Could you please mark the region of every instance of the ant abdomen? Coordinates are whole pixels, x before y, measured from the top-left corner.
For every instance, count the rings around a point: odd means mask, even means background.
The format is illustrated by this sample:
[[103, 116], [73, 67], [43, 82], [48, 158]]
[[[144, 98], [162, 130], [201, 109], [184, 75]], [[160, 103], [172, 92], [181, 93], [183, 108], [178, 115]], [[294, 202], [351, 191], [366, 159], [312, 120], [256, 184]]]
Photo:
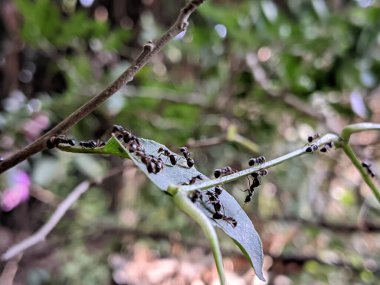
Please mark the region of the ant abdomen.
[[232, 168], [233, 167], [227, 166], [224, 167], [219, 169], [215, 169], [214, 171], [214, 175], [216, 179], [217, 178], [228, 175], [232, 174], [237, 172], [237, 170]]
[[264, 156], [258, 156], [260, 157], [252, 158], [250, 159], [248, 163], [250, 165], [248, 166], [253, 166], [257, 164], [263, 164], [266, 160]]

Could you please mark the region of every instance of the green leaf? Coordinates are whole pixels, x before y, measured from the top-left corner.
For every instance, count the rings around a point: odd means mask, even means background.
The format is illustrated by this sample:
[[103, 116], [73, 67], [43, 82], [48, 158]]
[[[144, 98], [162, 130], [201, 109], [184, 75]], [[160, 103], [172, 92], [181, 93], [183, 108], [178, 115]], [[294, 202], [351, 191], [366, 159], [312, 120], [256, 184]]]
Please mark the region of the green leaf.
[[130, 158], [129, 154], [124, 149], [116, 138], [112, 136], [106, 143], [104, 146], [100, 147], [90, 148], [80, 147], [74, 146], [74, 147], [66, 145], [59, 145], [58, 148], [63, 151], [75, 153], [99, 154], [108, 155], [114, 155], [119, 156], [123, 158]]
[[[262, 272], [263, 258], [262, 244], [260, 238], [251, 221], [234, 197], [224, 190], [219, 198], [223, 206], [225, 215], [233, 218], [238, 222], [235, 228], [230, 224], [225, 221], [219, 220], [214, 220], [212, 216], [214, 212], [210, 203], [204, 202], [198, 202], [195, 204], [202, 213], [207, 216], [211, 223], [224, 231], [228, 236], [232, 238], [244, 254], [249, 260], [259, 278], [264, 281], [265, 280]], [[175, 166], [171, 165], [169, 159], [164, 156], [161, 156], [165, 164], [164, 168], [160, 172], [156, 174], [149, 173], [145, 164], [141, 162], [140, 158], [133, 153], [129, 153], [128, 148], [127, 150], [120, 141], [120, 146], [124, 148], [125, 152], [130, 156], [132, 160], [147, 176], [157, 187], [163, 191], [167, 191], [168, 188], [178, 184], [180, 191], [180, 185], [186, 183], [195, 176], [200, 175], [203, 181], [210, 180], [209, 178], [198, 171], [195, 167], [189, 168], [186, 163], [186, 161], [183, 157], [173, 153], [178, 161]], [[157, 150], [161, 147], [167, 148], [165, 146], [154, 141], [140, 138], [139, 140], [144, 149], [146, 154], [157, 156], [158, 154]], [[205, 190], [213, 191], [213, 187]]]

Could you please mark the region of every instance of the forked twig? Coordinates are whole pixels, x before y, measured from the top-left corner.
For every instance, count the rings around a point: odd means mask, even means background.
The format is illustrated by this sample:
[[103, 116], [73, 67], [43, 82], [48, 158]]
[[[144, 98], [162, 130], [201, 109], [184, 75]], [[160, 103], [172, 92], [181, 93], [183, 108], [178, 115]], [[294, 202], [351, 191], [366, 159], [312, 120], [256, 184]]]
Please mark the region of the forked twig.
[[6, 261], [11, 259], [19, 254], [23, 252], [27, 249], [45, 240], [47, 235], [52, 231], [69, 209], [92, 185], [101, 183], [105, 179], [109, 177], [113, 176], [119, 173], [123, 170], [123, 167], [117, 167], [112, 169], [105, 175], [95, 180], [87, 180], [80, 183], [57, 207], [55, 211], [47, 222], [34, 234], [13, 246], [1, 255], [1, 260]]
[[1, 257], [1, 261], [7, 261], [29, 248], [45, 240], [46, 236], [50, 233], [62, 218], [68, 210], [79, 198], [82, 194], [88, 190], [92, 183], [88, 181], [84, 181], [77, 186], [59, 205], [56, 210], [45, 225], [41, 227], [38, 231], [29, 237], [17, 244], [8, 249]]

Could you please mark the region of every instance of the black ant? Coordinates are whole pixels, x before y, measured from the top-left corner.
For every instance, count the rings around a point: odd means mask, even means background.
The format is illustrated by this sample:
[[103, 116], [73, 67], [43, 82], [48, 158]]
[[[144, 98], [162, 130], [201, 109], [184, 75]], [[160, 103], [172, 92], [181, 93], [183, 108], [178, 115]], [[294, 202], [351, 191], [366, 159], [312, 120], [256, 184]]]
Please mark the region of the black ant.
[[245, 199], [244, 203], [249, 203], [252, 199], [253, 194], [255, 190], [255, 188], [259, 187], [261, 184], [260, 176], [264, 176], [268, 174], [268, 171], [265, 169], [263, 169], [256, 172], [251, 173], [252, 181], [249, 180], [250, 184], [248, 189], [244, 190], [244, 192], [248, 192], [248, 193]]
[[261, 184], [260, 176], [259, 175], [257, 176], [252, 178], [252, 183], [250, 187], [251, 188], [255, 188], [260, 186]]
[[333, 143], [331, 142], [329, 142], [325, 144], [320, 150], [320, 151], [325, 153], [326, 152], [332, 148], [333, 147]]
[[103, 147], [105, 144], [106, 143], [100, 140], [94, 141], [96, 140], [89, 140], [87, 141], [81, 141], [80, 140], [79, 145], [83, 147], [88, 148]]
[[210, 191], [206, 191], [206, 195], [208, 196], [208, 202], [213, 205], [215, 212], [220, 212], [220, 211], [222, 208], [223, 207], [217, 195], [214, 193]]
[[191, 157], [191, 156], [190, 152], [189, 152], [187, 147], [181, 147], [180, 150], [183, 155], [185, 158], [187, 162], [188, 167], [191, 168], [193, 165], [194, 167], [194, 161]]
[[155, 163], [154, 162], [150, 160], [151, 161], [148, 161], [146, 165], [147, 167], [148, 173], [155, 173], [156, 171]]
[[156, 151], [161, 154], [158, 156], [162, 155], [167, 156], [169, 158], [172, 165], [176, 165], [177, 161], [177, 160], [174, 154], [173, 154], [167, 149], [163, 147], [161, 147]]
[[213, 215], [213, 219], [217, 220], [220, 219], [221, 219], [225, 216], [223, 214], [219, 212], [215, 212]]
[[137, 151], [143, 151], [143, 150], [142, 146], [141, 146], [134, 141], [131, 141], [131, 142], [127, 144], [128, 151], [131, 153], [133, 153]]
[[[311, 143], [320, 138], [320, 134], [317, 133], [311, 136], [308, 136], [308, 142], [310, 145], [305, 149], [305, 151], [310, 153], [313, 152], [317, 151], [319, 148], [317, 144], [310, 144]], [[324, 148], [322, 152], [326, 152], [328, 150]]]
[[114, 134], [118, 139], [122, 139], [126, 130], [123, 126], [119, 125], [113, 125], [112, 134]]
[[163, 162], [161, 158], [157, 158], [153, 156], [149, 155], [148, 155], [142, 150], [137, 150], [135, 153], [136, 156], [140, 157], [142, 163], [143, 163], [146, 165], [148, 173], [152, 173], [156, 174], [161, 171], [164, 167], [164, 166]]
[[125, 129], [123, 126], [119, 125], [113, 125], [113, 128], [112, 133], [121, 133], [126, 130]]
[[257, 187], [261, 185], [260, 178], [262, 176], [266, 176], [268, 174], [268, 170], [266, 169], [263, 169], [259, 170], [255, 172], [251, 173], [251, 178], [252, 176], [253, 180], [254, 187]]
[[244, 201], [244, 203], [248, 203], [252, 200], [253, 192], [254, 191], [250, 192], [249, 192]]
[[258, 156], [260, 157], [252, 158], [250, 159], [248, 163], [250, 167], [251, 166], [254, 166], [256, 164], [263, 164], [266, 160], [264, 156]]
[[262, 170], [258, 170], [257, 172], [259, 176], [266, 176], [268, 174], [268, 170], [266, 169], [260, 169]]
[[190, 196], [190, 200], [194, 203], [198, 200], [199, 200], [203, 201], [203, 197], [201, 191], [197, 190], [196, 190], [192, 192]]
[[234, 218], [226, 216], [223, 214], [219, 212], [215, 212], [213, 215], [213, 219], [217, 220], [221, 220], [220, 219], [228, 223], [234, 228], [236, 227], [238, 223], [237, 222]]
[[140, 146], [140, 142], [138, 138], [130, 132], [126, 130], [125, 131], [123, 134], [123, 140], [125, 143], [134, 142]]
[[218, 196], [222, 194], [223, 190], [220, 186], [216, 186], [214, 189], [215, 196], [216, 194]]
[[182, 185], [191, 185], [195, 183], [197, 179], [199, 180], [203, 180], [203, 179], [200, 174], [198, 175], [197, 175], [191, 178], [188, 182], [182, 183]]
[[308, 136], [308, 143], [310, 143], [314, 141], [315, 141], [315, 140], [320, 138], [320, 134], [318, 133], [315, 134], [311, 136]]
[[231, 166], [228, 166], [224, 167], [220, 169], [216, 169], [214, 170], [214, 174], [215, 178], [217, 178], [231, 174], [236, 173], [237, 171], [237, 170], [230, 167]]
[[158, 158], [154, 159], [154, 160], [157, 171], [157, 173], [163, 169], [164, 167], [163, 160], [162, 162], [161, 158]]
[[146, 164], [148, 172], [151, 173], [157, 174], [159, 172], [163, 169], [163, 165], [162, 161], [152, 158], [149, 160], [148, 160]]
[[314, 152], [318, 150], [318, 145], [314, 144], [313, 144], [309, 146], [305, 149], [305, 151], [310, 153], [313, 152]]
[[213, 194], [209, 196], [209, 202], [214, 208], [213, 218], [216, 219], [220, 219], [224, 217], [225, 215], [221, 213], [221, 211], [222, 207], [224, 211], [224, 209], [223, 206], [218, 198]]
[[244, 203], [249, 203], [252, 199], [252, 197], [256, 187], [257, 187], [261, 184], [259, 179], [258, 177], [253, 179], [252, 183], [250, 183], [249, 188], [243, 191], [248, 193], [245, 199]]
[[123, 126], [119, 125], [114, 125], [113, 128], [112, 133], [115, 134], [118, 139], [124, 139], [122, 140], [126, 143], [134, 142], [138, 145], [140, 146], [140, 142], [137, 137], [130, 132], [131, 131], [126, 130]]
[[368, 163], [363, 161], [361, 164], [366, 170], [368, 174], [372, 177], [375, 177], [375, 173], [373, 172], [371, 168], [371, 164]]
[[60, 135], [58, 136], [53, 136], [46, 142], [47, 148], [51, 149], [58, 146], [58, 144], [68, 144], [72, 146], [75, 146], [76, 141], [73, 139], [69, 139], [65, 136], [64, 135]]
[[146, 165], [148, 165], [149, 162], [152, 161], [152, 157], [151, 157], [147, 155], [143, 152], [142, 151], [138, 151], [137, 153], [136, 151], [136, 156], [140, 156], [141, 160], [141, 162], [145, 164]]
[[228, 223], [234, 228], [236, 227], [238, 223], [237, 223], [236, 219], [235, 219], [231, 217], [224, 216], [223, 218], [222, 216], [222, 220]]
[[[164, 165], [161, 159], [159, 158], [152, 158], [150, 163], [149, 164], [150, 166], [152, 162], [154, 166], [153, 167], [153, 171], [151, 171], [155, 174], [156, 174], [162, 170], [164, 166]], [[149, 168], [148, 171], [149, 173]]]
[[236, 220], [231, 217], [228, 217], [220, 211], [223, 209], [224, 212], [224, 208], [217, 194], [212, 192], [212, 191], [207, 190], [209, 191], [206, 191], [206, 195], [209, 197], [208, 201], [214, 208], [215, 212], [214, 212], [212, 217], [216, 220], [221, 219], [227, 222], [233, 226], [231, 227], [236, 227], [237, 223]]

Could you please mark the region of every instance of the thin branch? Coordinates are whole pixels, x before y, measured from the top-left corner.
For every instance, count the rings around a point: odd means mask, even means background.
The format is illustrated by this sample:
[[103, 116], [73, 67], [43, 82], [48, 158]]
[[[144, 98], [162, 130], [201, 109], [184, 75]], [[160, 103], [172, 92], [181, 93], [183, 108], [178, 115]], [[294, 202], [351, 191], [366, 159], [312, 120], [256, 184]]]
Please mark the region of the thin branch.
[[14, 284], [14, 279], [18, 269], [19, 265], [20, 264], [18, 264], [21, 259], [22, 255], [20, 254], [13, 260], [8, 261], [4, 267], [3, 271], [0, 277], [0, 284], [3, 285], [10, 285]]
[[92, 112], [101, 104], [115, 93], [128, 82], [132, 81], [136, 73], [156, 54], [171, 40], [180, 33], [185, 31], [188, 25], [188, 20], [190, 16], [205, 0], [192, 0], [182, 8], [176, 21], [168, 31], [160, 38], [152, 42], [151, 41], [144, 45], [142, 52], [132, 63], [125, 72], [120, 75], [111, 85], [94, 97], [75, 111], [51, 130], [30, 144], [3, 161], [0, 165], [0, 173], [5, 171], [46, 148], [47, 141], [54, 135], [60, 134], [65, 132], [74, 125]]
[[302, 226], [309, 227], [314, 227], [321, 228], [335, 232], [344, 233], [375, 233], [380, 233], [380, 224], [376, 224], [366, 221], [361, 225], [350, 224], [336, 223], [332, 223], [325, 220], [315, 221], [310, 220], [299, 217], [293, 216], [273, 216], [268, 218], [261, 218], [261, 222], [265, 224], [269, 222], [278, 222], [282, 224], [287, 223], [296, 223]]
[[320, 120], [324, 119], [324, 117], [314, 109], [304, 102], [292, 94], [291, 93], [283, 92], [280, 93], [272, 88], [269, 80], [267, 75], [264, 70], [260, 65], [258, 59], [254, 53], [248, 53], [246, 57], [246, 62], [248, 66], [251, 70], [251, 72], [255, 80], [266, 93], [271, 97], [275, 99], [282, 100], [286, 104], [292, 108], [306, 115], [315, 119]]
[[35, 233], [29, 237], [18, 243], [10, 248], [4, 253], [2, 254], [1, 259], [2, 261], [6, 261], [25, 251], [27, 249], [45, 240], [47, 235], [52, 231], [69, 209], [80, 197], [83, 194], [89, 189], [92, 185], [101, 183], [105, 179], [120, 173], [123, 169], [123, 167], [115, 167], [109, 171], [106, 175], [95, 180], [90, 181], [88, 180], [81, 183], [58, 205], [55, 211], [47, 222]]
[[[348, 261], [344, 259], [336, 259], [330, 260], [326, 258], [319, 257], [318, 255], [306, 255], [288, 254], [276, 255], [266, 254], [273, 258], [274, 262], [278, 261], [278, 262], [290, 264], [288, 263], [295, 263], [301, 266], [305, 266], [308, 262], [313, 261], [323, 265], [329, 266], [340, 267], [350, 270], [354, 272], [359, 273], [363, 271], [368, 271], [369, 269], [365, 266], [358, 265], [357, 263]], [[372, 265], [370, 271], [376, 276], [380, 276], [380, 269], [377, 265]]]
[[[196, 239], [185, 236], [158, 231], [145, 231], [112, 225], [108, 223], [98, 223], [85, 229], [83, 238], [90, 243], [94, 240], [96, 242], [107, 240], [111, 237], [119, 236], [119, 241], [124, 236], [129, 236], [133, 238], [148, 238], [157, 241], [159, 240], [168, 241], [172, 243], [180, 243], [186, 247], [194, 248], [197, 247], [203, 248], [204, 252], [208, 253], [210, 248], [208, 243], [203, 239]], [[358, 264], [347, 263], [340, 259], [332, 261], [320, 258], [316, 255], [304, 255], [283, 253], [279, 255], [271, 255], [269, 252], [264, 255], [271, 256], [276, 262], [282, 262], [287, 264], [292, 263], [296, 263], [302, 266], [306, 264], [309, 261], [314, 261], [322, 265], [346, 268], [355, 272], [361, 272], [369, 269]], [[39, 251], [25, 257], [25, 259], [31, 260], [45, 258], [51, 253], [51, 249], [64, 244], [67, 237], [63, 237], [63, 240], [53, 242], [53, 244]], [[232, 248], [230, 249], [225, 249], [223, 252], [224, 257], [235, 257], [242, 253], [236, 248]], [[375, 275], [380, 275], [380, 268], [376, 266], [371, 268]]]
[[[309, 147], [306, 146], [287, 154], [267, 162], [260, 165], [237, 172], [233, 174], [229, 175], [216, 179], [208, 180], [202, 183], [191, 185], [185, 186], [179, 185], [171, 187], [172, 188], [167, 191], [174, 194], [178, 190], [182, 191], [187, 192], [193, 191], [199, 189], [204, 189], [234, 181], [258, 171], [263, 169], [267, 169], [275, 166], [284, 162], [288, 160], [305, 154], [310, 154], [305, 150]], [[319, 147], [327, 143], [332, 142], [339, 142], [340, 138], [335, 134], [327, 134], [314, 143], [316, 145]]]
[[349, 140], [351, 135], [355, 133], [360, 132], [372, 130], [375, 130], [380, 131], [380, 124], [372, 123], [368, 122], [364, 122], [362, 123], [352, 124], [345, 127], [343, 129], [341, 133], [341, 137], [343, 141], [348, 143]]
[[41, 187], [41, 186], [36, 184], [32, 184], [30, 190], [30, 196], [42, 202], [51, 206], [57, 207], [58, 205], [62, 200], [62, 199], [54, 194], [50, 191]]
[[77, 186], [59, 205], [54, 213], [45, 225], [39, 229], [36, 233], [10, 248], [1, 256], [1, 260], [4, 261], [10, 260], [10, 259], [29, 248], [45, 240], [47, 235], [50, 233], [62, 218], [70, 207], [77, 201], [82, 194], [88, 190], [92, 183], [88, 181], [84, 181]]

